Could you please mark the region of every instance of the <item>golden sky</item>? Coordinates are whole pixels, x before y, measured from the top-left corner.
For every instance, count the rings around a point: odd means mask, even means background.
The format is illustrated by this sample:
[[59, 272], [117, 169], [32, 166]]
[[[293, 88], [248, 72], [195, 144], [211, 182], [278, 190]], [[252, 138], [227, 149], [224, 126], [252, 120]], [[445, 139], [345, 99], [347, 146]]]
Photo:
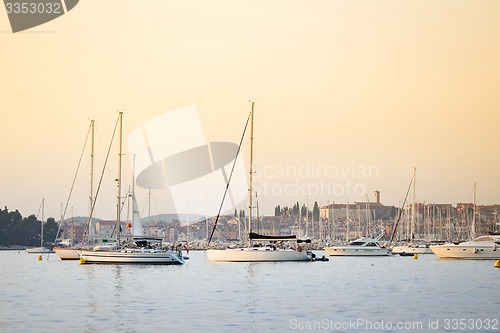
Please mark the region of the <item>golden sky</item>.
[[[472, 187], [476, 181], [478, 204], [500, 203], [500, 1], [490, 1], [318, 0], [254, 1], [82, 0], [75, 8], [60, 18], [26, 31], [12, 34], [6, 12], [0, 8], [0, 108], [1, 122], [0, 205], [19, 210], [25, 216], [37, 212], [42, 198], [46, 201], [46, 216], [60, 217], [60, 203], [65, 205], [91, 117], [97, 121], [96, 174], [100, 172], [118, 110], [125, 110], [125, 134], [152, 117], [188, 105], [196, 104], [208, 141], [238, 142], [252, 101], [256, 100], [256, 159], [261, 213], [273, 214], [275, 206], [306, 202], [308, 189], [310, 202], [347, 202], [372, 200], [374, 190], [380, 190], [383, 204], [401, 205], [413, 171], [417, 167], [417, 200], [438, 203], [472, 202]], [[116, 168], [113, 155], [95, 215], [104, 218], [114, 219]], [[71, 205], [74, 216], [88, 214], [88, 158], [84, 158]], [[163, 213], [171, 207], [169, 202], [155, 202], [153, 213]], [[130, 178], [130, 165], [123, 175]], [[142, 193], [140, 207], [146, 204]]]

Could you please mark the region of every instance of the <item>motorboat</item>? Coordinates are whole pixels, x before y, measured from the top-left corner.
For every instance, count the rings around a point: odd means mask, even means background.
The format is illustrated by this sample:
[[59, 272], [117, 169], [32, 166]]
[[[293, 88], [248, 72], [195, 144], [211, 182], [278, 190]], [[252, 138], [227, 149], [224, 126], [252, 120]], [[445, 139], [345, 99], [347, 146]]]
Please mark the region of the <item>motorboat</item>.
[[355, 240], [347, 245], [343, 246], [339, 246], [325, 247], [324, 250], [328, 255], [333, 256], [386, 256], [391, 255], [392, 252], [391, 249], [380, 245], [380, 240], [381, 236], [375, 238], [363, 237]]
[[437, 256], [441, 258], [464, 259], [500, 259], [500, 235], [483, 235], [472, 240], [458, 243], [448, 243], [441, 245], [433, 245], [429, 247]]

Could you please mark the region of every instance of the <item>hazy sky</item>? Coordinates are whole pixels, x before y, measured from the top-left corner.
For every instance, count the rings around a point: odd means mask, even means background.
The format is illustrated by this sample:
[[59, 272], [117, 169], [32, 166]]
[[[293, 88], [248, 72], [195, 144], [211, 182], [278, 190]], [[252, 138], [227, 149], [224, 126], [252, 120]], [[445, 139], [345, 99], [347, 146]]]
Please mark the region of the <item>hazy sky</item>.
[[[456, 1], [354, 1], [315, 0], [251, 1], [84, 0], [65, 15], [46, 24], [13, 35], [5, 10], [0, 9], [0, 112], [1, 118], [0, 205], [27, 215], [35, 213], [45, 197], [45, 216], [60, 217], [61, 204], [66, 202], [91, 117], [97, 121], [96, 154], [96, 173], [100, 173], [118, 110], [124, 110], [125, 135], [150, 118], [187, 105], [196, 105], [208, 141], [238, 142], [250, 108], [249, 99], [256, 100], [256, 160], [260, 213], [273, 214], [276, 204], [287, 205], [308, 201], [337, 202], [372, 200], [374, 190], [380, 190], [384, 205], [401, 205], [413, 171], [417, 167], [417, 200], [444, 203], [471, 202], [473, 185], [476, 181], [478, 204], [500, 203], [500, 1]], [[114, 147], [96, 209], [96, 216], [111, 219], [115, 216], [116, 151]], [[88, 214], [88, 157], [85, 153], [70, 206], [75, 216]], [[172, 208], [170, 202], [158, 202], [153, 195], [152, 213], [163, 213]], [[146, 203], [144, 190], [138, 194], [143, 215]], [[128, 158], [123, 176], [131, 180]], [[248, 144], [243, 153], [248, 164]]]

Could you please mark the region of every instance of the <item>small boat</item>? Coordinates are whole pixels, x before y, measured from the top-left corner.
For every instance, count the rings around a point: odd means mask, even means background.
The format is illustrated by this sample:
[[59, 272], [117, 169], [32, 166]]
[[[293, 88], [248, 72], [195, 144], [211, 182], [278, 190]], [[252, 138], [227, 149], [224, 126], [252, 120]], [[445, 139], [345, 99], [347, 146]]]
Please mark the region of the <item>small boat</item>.
[[408, 253], [412, 255], [415, 254], [431, 254], [433, 253], [427, 244], [411, 244], [407, 245], [401, 245], [392, 247], [392, 252], [393, 254], [397, 254]]
[[486, 236], [481, 236], [469, 241], [458, 243], [449, 243], [441, 245], [431, 245], [430, 248], [438, 257], [442, 258], [465, 259], [496, 259], [500, 258], [500, 235], [484, 235]]
[[79, 252], [83, 250], [88, 250], [92, 249], [92, 247], [88, 245], [78, 244], [80, 245], [73, 245], [71, 241], [66, 239], [57, 244], [57, 246], [53, 248], [53, 250], [58, 256], [61, 260], [79, 260], [80, 258]]
[[26, 252], [28, 253], [35, 254], [47, 253], [51, 253], [55, 252], [47, 248], [43, 247], [36, 247], [34, 248], [30, 248], [26, 249]]
[[58, 256], [61, 260], [79, 260], [80, 258], [79, 251], [83, 250], [84, 249], [75, 247], [67, 248], [61, 247], [57, 247], [53, 249], [54, 251]]
[[[79, 252], [83, 250], [91, 250], [92, 246], [87, 243], [74, 244], [71, 239], [64, 239], [57, 243], [57, 245], [53, 250], [61, 260], [79, 260], [80, 258]], [[95, 120], [91, 119], [89, 128], [87, 134], [91, 138], [90, 155], [90, 164], [91, 168], [90, 173], [90, 193], [89, 197], [90, 203], [89, 220], [87, 224], [87, 235], [89, 239], [92, 238], [91, 231], [93, 209], [94, 207], [94, 184], [93, 186], [94, 180], [93, 174], [94, 172], [94, 146], [95, 124]], [[61, 229], [61, 225], [60, 223], [58, 235]], [[85, 151], [86, 145], [86, 141], [83, 148]], [[62, 224], [63, 217], [61, 217], [61, 222]], [[64, 213], [61, 215], [64, 216]]]
[[381, 236], [375, 238], [362, 237], [356, 240], [345, 246], [341, 246], [325, 247], [324, 249], [327, 254], [331, 256], [388, 256], [392, 254], [391, 249], [385, 247], [380, 245], [380, 240]]
[[28, 248], [26, 250], [27, 253], [35, 254], [46, 253], [54, 253], [51, 249], [44, 247], [44, 236], [43, 238], [44, 232], [44, 227], [43, 229], [44, 224], [43, 219], [44, 221], [44, 199], [42, 199], [41, 207], [42, 213], [41, 223], [40, 242], [40, 247]]
[[398, 252], [399, 256], [403, 256], [404, 257], [409, 256], [413, 257], [415, 254], [403, 251], [399, 253]]
[[325, 257], [325, 256], [324, 254], [321, 258], [317, 258], [315, 254], [312, 255], [313, 262], [325, 262], [329, 261], [329, 258]]

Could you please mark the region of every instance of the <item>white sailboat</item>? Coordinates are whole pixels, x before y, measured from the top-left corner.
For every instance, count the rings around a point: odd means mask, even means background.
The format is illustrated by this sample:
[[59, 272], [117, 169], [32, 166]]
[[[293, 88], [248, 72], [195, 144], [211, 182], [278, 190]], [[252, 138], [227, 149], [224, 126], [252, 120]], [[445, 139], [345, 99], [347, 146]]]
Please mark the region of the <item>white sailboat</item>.
[[[287, 237], [275, 236], [262, 236], [251, 232], [253, 196], [252, 188], [253, 166], [253, 129], [254, 107], [254, 102], [252, 102], [250, 117], [251, 126], [250, 129], [250, 162], [249, 185], [249, 217], [248, 221], [249, 239], [248, 247], [218, 250], [213, 249], [207, 250], [207, 256], [209, 261], [214, 262], [265, 262], [288, 261], [312, 261], [313, 255], [311, 251], [305, 251], [298, 242], [295, 235]], [[270, 242], [265, 245], [257, 244], [253, 242]], [[287, 244], [294, 243], [291, 245]]]
[[417, 222], [416, 217], [417, 213], [416, 208], [416, 169], [414, 166], [413, 170], [412, 185], [413, 183], [412, 198], [412, 206], [411, 221], [408, 226], [408, 230], [407, 235], [409, 240], [401, 244], [395, 245], [392, 248], [392, 253], [401, 255], [418, 254], [433, 254], [429, 247], [429, 244], [420, 240], [415, 239], [416, 226]]
[[[95, 247], [92, 251], [86, 250], [79, 251], [81, 264], [104, 264], [108, 263], [121, 264], [168, 264], [177, 265], [185, 263], [179, 246], [179, 251], [175, 252], [168, 248], [163, 248], [162, 242], [162, 238], [147, 237], [143, 236], [142, 231], [142, 226], [134, 228], [140, 235], [134, 235], [132, 243], [125, 247], [120, 247], [121, 242], [120, 239], [121, 185], [121, 169], [122, 147], [122, 111], [119, 114], [119, 131], [118, 176], [117, 180], [118, 188], [116, 217], [117, 215], [116, 228], [116, 233], [117, 237], [116, 242], [118, 249], [114, 250], [106, 248], [102, 251], [102, 247]], [[138, 217], [138, 212], [137, 205], [134, 203], [134, 216]], [[134, 222], [139, 223], [140, 219]], [[133, 198], [135, 202], [135, 196]]]
[[[91, 136], [90, 163], [90, 193], [89, 197], [90, 201], [89, 206], [89, 219], [88, 224], [87, 235], [89, 240], [93, 238], [92, 231], [92, 221], [94, 198], [94, 186], [93, 182], [94, 160], [94, 143], [95, 125], [95, 121], [91, 120], [89, 129]], [[91, 249], [91, 245], [81, 244], [75, 246], [69, 242], [60, 242], [58, 246], [53, 249], [56, 254], [58, 255], [61, 260], [79, 260], [80, 258], [79, 252], [83, 250], [87, 250]], [[62, 224], [62, 218], [61, 221]]]
[[52, 253], [53, 251], [49, 249], [44, 247], [44, 240], [43, 236], [44, 230], [44, 199], [42, 199], [41, 208], [42, 213], [41, 216], [41, 221], [40, 244], [41, 242], [40, 247], [38, 247], [30, 248], [26, 249], [27, 253], [34, 253], [38, 254], [43, 253]]
[[392, 250], [393, 254], [398, 254], [402, 255], [407, 254], [431, 254], [433, 253], [428, 244], [410, 243], [403, 245], [397, 245], [393, 247], [392, 246]]

